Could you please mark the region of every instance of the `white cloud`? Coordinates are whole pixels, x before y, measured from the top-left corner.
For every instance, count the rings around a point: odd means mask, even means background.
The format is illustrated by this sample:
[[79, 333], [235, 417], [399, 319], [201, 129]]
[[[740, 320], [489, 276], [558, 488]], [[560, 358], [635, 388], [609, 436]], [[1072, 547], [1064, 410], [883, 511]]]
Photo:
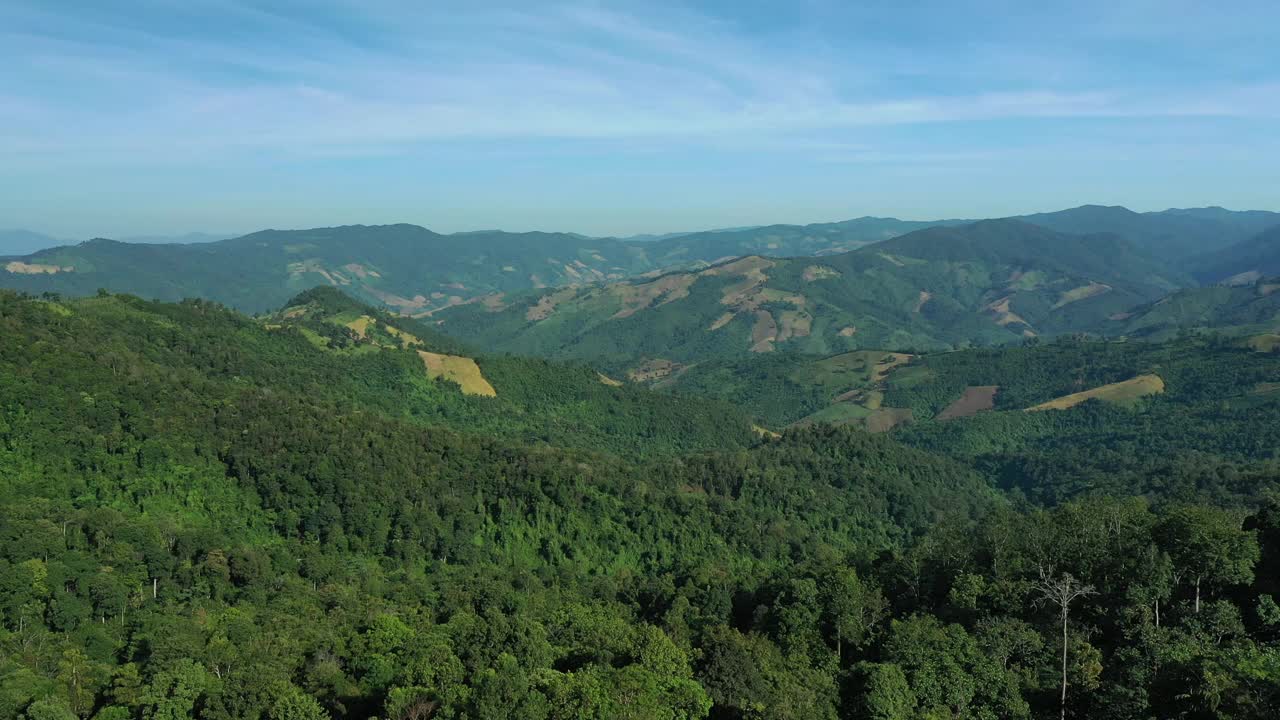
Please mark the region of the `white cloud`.
[[[721, 21], [680, 8], [642, 14], [597, 4], [571, 4], [540, 10], [454, 6], [447, 12], [422, 11], [415, 6], [327, 4], [323, 10], [341, 17], [329, 25], [262, 10], [248, 2], [224, 1], [195, 6], [260, 26], [256, 40], [191, 31], [169, 34], [134, 17], [62, 21], [36, 6], [26, 6], [25, 29], [10, 33], [1, 55], [20, 94], [0, 101], [1, 152], [97, 154], [278, 150], [353, 153], [365, 145], [375, 154], [395, 145], [473, 139], [580, 139], [716, 141], [728, 136], [802, 140], [815, 131], [1028, 118], [1111, 118], [1205, 116], [1276, 116], [1276, 85], [1265, 82], [1237, 87], [1161, 88], [1113, 86], [1105, 77], [1080, 76], [1079, 63], [1040, 58], [1057, 75], [1041, 87], [1029, 81], [1021, 63], [998, 75], [999, 58], [1027, 59], [1027, 49], [980, 45], [973, 61], [991, 73], [942, 92], [878, 87], [870, 78], [908, 73], [926, 79], [964, 77], [965, 58], [944, 59], [928, 52], [908, 67], [876, 66], [869, 53], [853, 47], [844, 59], [824, 47], [810, 53], [739, 33]], [[339, 28], [344, 13], [359, 12], [361, 38], [347, 37]], [[137, 11], [161, 14], [186, 5], [160, 3]]]

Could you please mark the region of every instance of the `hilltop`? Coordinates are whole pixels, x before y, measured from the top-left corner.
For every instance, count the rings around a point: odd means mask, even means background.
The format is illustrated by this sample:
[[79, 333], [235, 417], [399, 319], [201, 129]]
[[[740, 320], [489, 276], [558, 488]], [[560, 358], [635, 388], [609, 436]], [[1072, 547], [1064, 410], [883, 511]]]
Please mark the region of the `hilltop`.
[[234, 386], [287, 392], [319, 402], [374, 411], [387, 416], [529, 444], [602, 450], [637, 458], [716, 447], [743, 447], [755, 441], [749, 420], [731, 405], [711, 400], [680, 401], [639, 387], [608, 384], [592, 368], [533, 359], [477, 354], [428, 327], [362, 304], [329, 287], [302, 293], [277, 312], [257, 320], [204, 300], [172, 304], [108, 295], [75, 300], [43, 301], [2, 293], [7, 325], [5, 343], [38, 347], [83, 363], [100, 356], [125, 368], [170, 368], [179, 373], [211, 373]]

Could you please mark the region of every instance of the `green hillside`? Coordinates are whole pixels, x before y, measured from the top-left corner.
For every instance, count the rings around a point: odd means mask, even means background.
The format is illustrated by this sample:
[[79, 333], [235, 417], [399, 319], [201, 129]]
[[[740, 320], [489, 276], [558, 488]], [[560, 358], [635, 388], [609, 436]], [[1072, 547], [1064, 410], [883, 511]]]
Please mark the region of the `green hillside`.
[[96, 240], [75, 246], [51, 249], [0, 264], [0, 285], [33, 292], [53, 291], [69, 295], [88, 295], [100, 288], [170, 301], [191, 297], [212, 299], [251, 313], [273, 310], [300, 291], [322, 284], [339, 287], [366, 300], [405, 314], [418, 314], [495, 293], [580, 282], [617, 279], [650, 269], [641, 252], [611, 240], [595, 240], [572, 234], [487, 232], [443, 235], [412, 225], [356, 226], [290, 231], [268, 230], [234, 239], [210, 243], [155, 245]]
[[[1001, 484], [1050, 503], [1086, 493], [1177, 495], [1190, 500], [1207, 487], [1227, 501], [1255, 492], [1280, 475], [1280, 334], [1242, 338], [1184, 336], [1163, 342], [1116, 342], [1064, 340], [995, 349], [974, 349], [905, 358], [881, 351], [862, 351], [826, 357], [779, 356], [698, 364], [658, 385], [664, 391], [724, 398], [741, 404], [769, 428], [824, 421], [883, 430], [894, 427], [894, 436], [906, 443], [968, 461]], [[1099, 398], [1064, 410], [1025, 411], [1073, 404], [1077, 394]]]
[[[213, 374], [243, 386], [283, 390], [336, 404], [377, 408], [386, 415], [428, 425], [440, 425], [528, 443], [610, 450], [636, 458], [713, 447], [741, 447], [754, 439], [746, 417], [727, 404], [706, 401], [680, 402], [639, 388], [607, 386], [592, 368], [524, 358], [477, 356], [425, 326], [361, 305], [330, 288], [304, 293], [282, 313], [257, 321], [203, 300], [169, 305], [119, 295], [58, 302], [25, 300], [4, 292], [5, 317], [11, 325], [6, 343], [39, 347], [57, 356], [96, 357], [124, 368], [147, 362], [188, 372]], [[449, 378], [434, 379], [419, 351], [473, 357], [482, 375], [496, 390], [496, 398], [466, 394]], [[361, 316], [377, 318], [380, 325], [362, 337], [344, 323]], [[422, 345], [409, 344], [386, 328], [414, 336]]]
[[1035, 336], [1094, 329], [1111, 317], [1158, 298], [1189, 280], [1142, 254], [1114, 235], [1071, 236], [1010, 219], [925, 229], [847, 253], [817, 258], [778, 259], [752, 256], [699, 271], [672, 273], [651, 279], [526, 294], [501, 303], [453, 308], [436, 316], [445, 331], [487, 349], [598, 361], [613, 369], [636, 370], [644, 361], [663, 360], [681, 365], [779, 351], [825, 354], [864, 348], [936, 349], [975, 344], [1000, 344]]
[[[592, 238], [572, 233], [486, 231], [443, 235], [414, 225], [354, 226], [285, 231], [268, 230], [225, 241], [179, 244], [127, 243], [99, 240], [0, 259], [0, 286], [34, 293], [91, 294], [102, 288], [170, 302], [193, 296], [212, 299], [248, 312], [265, 312], [278, 307], [292, 295], [318, 284], [328, 284], [399, 313], [419, 316], [462, 303], [499, 303], [507, 295], [532, 289], [613, 281], [677, 269], [699, 269], [735, 256], [782, 257], [835, 255], [930, 227], [952, 227], [972, 220], [904, 221], [891, 218], [864, 217], [841, 222], [800, 225], [774, 225], [741, 229], [687, 233], [650, 241]], [[1121, 208], [1087, 207], [1023, 217], [1025, 221], [1070, 234], [1116, 233], [1147, 255], [1197, 271], [1204, 263], [1184, 259], [1220, 250], [1280, 224], [1280, 215], [1259, 211], [1235, 212], [1214, 208], [1137, 213]], [[8, 252], [21, 252], [19, 242]]]
[[1262, 278], [1252, 284], [1219, 285], [1181, 290], [1155, 302], [1140, 306], [1118, 316], [1101, 325], [1099, 329], [1109, 335], [1124, 335], [1147, 339], [1167, 338], [1187, 330], [1207, 330], [1238, 335], [1280, 331], [1280, 278]]
[[864, 217], [840, 222], [803, 225], [773, 225], [736, 230], [722, 230], [682, 234], [676, 237], [660, 239], [646, 245], [647, 256], [659, 267], [674, 267], [691, 262], [714, 262], [745, 255], [758, 255], [774, 257], [811, 256], [836, 254], [932, 226], [963, 224], [965, 220], [905, 221], [894, 218]]
[[1173, 209], [1157, 212], [1138, 213], [1123, 207], [1113, 206], [1087, 205], [1067, 210], [1021, 216], [1022, 220], [1065, 233], [1078, 234], [1109, 233], [1121, 236], [1143, 251], [1167, 261], [1179, 263], [1189, 271], [1194, 271], [1200, 266], [1194, 258], [1205, 253], [1221, 250], [1270, 228], [1280, 226], [1280, 213], [1261, 211], [1231, 211], [1218, 207], [1186, 209]]
[[[1233, 338], [1185, 335], [1158, 342], [1078, 341], [1066, 338], [1048, 343], [1031, 342], [997, 349], [977, 349], [912, 356], [879, 350], [856, 351], [829, 356], [779, 355], [697, 363], [663, 378], [647, 380], [648, 384], [663, 391], [706, 397], [716, 397], [737, 403], [767, 426], [777, 428], [812, 419], [845, 420], [862, 424], [874, 410], [908, 410], [917, 422], [936, 417], [965, 395], [966, 389], [996, 387], [992, 402], [996, 410], [1021, 410], [1075, 393], [1150, 374], [1169, 380], [1171, 371], [1198, 388], [1204, 383], [1229, 382], [1231, 389], [1212, 396], [1196, 395], [1196, 402], [1240, 396], [1253, 397], [1253, 390], [1270, 382], [1280, 369], [1273, 353], [1275, 333]], [[1176, 404], [1183, 396], [1176, 382], [1163, 399]]]
[[0, 260], [0, 286], [36, 293], [57, 292], [66, 295], [88, 295], [100, 288], [171, 302], [193, 296], [212, 299], [251, 313], [273, 310], [299, 291], [324, 283], [401, 314], [425, 316], [438, 309], [467, 302], [500, 303], [503, 294], [531, 289], [610, 281], [676, 267], [701, 267], [726, 257], [755, 253], [778, 256], [829, 253], [856, 247], [932, 224], [864, 217], [853, 221], [805, 226], [774, 226], [738, 231], [695, 233], [656, 242], [624, 241], [565, 233], [483, 231], [442, 235], [414, 225], [356, 226], [289, 231], [268, 230], [225, 241], [187, 244], [140, 244], [98, 240]]
[[[973, 515], [998, 502], [977, 476], [957, 464], [859, 433], [825, 430], [793, 434], [765, 445], [637, 466], [607, 453], [532, 448], [430, 426], [381, 389], [397, 383], [390, 350], [351, 355], [317, 348], [290, 330], [272, 330], [206, 302], [162, 306], [119, 296], [62, 304], [0, 294], [0, 511], [0, 712], [7, 716], [188, 717], [409, 717], [416, 711], [471, 718], [526, 717], [705, 717], [713, 702], [728, 710], [745, 700], [722, 688], [735, 675], [716, 663], [745, 661], [765, 665], [770, 680], [747, 680], [747, 692], [781, 694], [832, 715], [839, 704], [835, 667], [809, 668], [782, 661], [772, 615], [738, 632], [731, 598], [743, 591], [785, 614], [791, 581], [831, 572], [856, 584], [856, 573], [842, 560], [903, 546], [915, 533], [945, 517]], [[812, 650], [828, 666], [837, 656], [822, 639]], [[795, 560], [822, 555], [832, 561], [792, 571]], [[382, 358], [377, 371], [344, 360]], [[723, 413], [698, 425], [723, 425]]]
[[[381, 313], [327, 289], [303, 294], [273, 316], [254, 320], [203, 300], [169, 305], [113, 295], [61, 302], [0, 293], [0, 716], [19, 718], [342, 720], [360, 718], [791, 720], [855, 717], [1057, 718], [1061, 623], [1056, 611], [1033, 599], [1048, 581], [1087, 583], [1095, 592], [1074, 604], [1067, 637], [1073, 717], [1261, 718], [1280, 700], [1280, 653], [1273, 625], [1280, 551], [1280, 512], [1266, 500], [1280, 476], [1277, 360], [1240, 344], [1193, 338], [1171, 344], [1063, 342], [902, 358], [867, 352], [818, 360], [797, 376], [832, 391], [847, 384], [883, 383], [883, 404], [914, 410], [922, 420], [886, 435], [821, 425], [743, 447], [725, 406], [607, 385], [596, 375], [542, 362], [504, 367], [474, 356], [498, 396], [469, 397], [447, 382], [425, 381], [416, 351], [470, 352], [420, 324]], [[1022, 408], [1084, 386], [1160, 372], [1168, 391], [1125, 409], [1092, 402], [1065, 411], [1023, 412]], [[941, 423], [926, 418], [976, 384], [1001, 383], [994, 410]], [[568, 382], [640, 399], [626, 402], [560, 398]], [[556, 447], [527, 434], [566, 419]], [[676, 457], [659, 449], [707, 446]]]
[[1203, 254], [1194, 258], [1195, 276], [1206, 283], [1249, 284], [1261, 278], [1280, 276], [1280, 222], [1271, 228], [1257, 235], [1217, 251]]

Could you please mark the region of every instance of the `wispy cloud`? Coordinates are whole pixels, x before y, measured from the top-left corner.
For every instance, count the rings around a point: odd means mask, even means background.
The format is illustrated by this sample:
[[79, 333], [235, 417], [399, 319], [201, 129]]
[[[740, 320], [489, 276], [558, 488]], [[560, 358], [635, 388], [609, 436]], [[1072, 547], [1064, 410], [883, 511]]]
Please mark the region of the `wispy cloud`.
[[[594, 3], [564, 5], [534, 12], [517, 8], [453, 8], [448, 14], [380, 6], [360, 17], [358, 38], [339, 31], [365, 5], [328, 4], [326, 20], [309, 19], [231, 0], [201, 5], [160, 4], [144, 10], [164, 18], [177, 7], [196, 7], [231, 25], [204, 33], [191, 29], [204, 15], [181, 12], [182, 32], [108, 14], [67, 22], [36, 6], [18, 7], [18, 29], [7, 32], [1, 56], [21, 90], [5, 104], [23, 109], [25, 121], [0, 114], [6, 148], [38, 146], [77, 154], [182, 148], [186, 152], [265, 148], [300, 150], [489, 138], [626, 139], [664, 137], [688, 140], [737, 135], [800, 135], [815, 130], [1029, 118], [1105, 118], [1181, 116], [1275, 116], [1274, 85], [1264, 83], [1197, 89], [1125, 87], [1102, 77], [1059, 78], [1048, 87], [1029, 86], [1017, 71], [941, 92], [903, 87], [877, 94], [864, 91], [867, 76], [897, 74], [901, 68], [867, 66], [777, 45], [683, 7], [642, 14]], [[936, 62], [933, 66], [909, 67], [910, 74], [950, 77], [953, 70]], [[993, 67], [987, 45], [983, 63]]]
[[[1085, 201], [1153, 196], [1178, 178], [1193, 199], [1231, 204], [1217, 194], [1232, 177], [1248, 197], [1275, 197], [1274, 171], [1259, 158], [1277, 147], [1273, 127], [1280, 114], [1280, 51], [1266, 30], [1280, 24], [1280, 7], [1271, 0], [1239, 0], [1230, 14], [1191, 0], [1085, 1], [1052, 7], [987, 0], [863, 3], [805, 0], [789, 5], [681, 0], [555, 0], [546, 3], [500, 0], [137, 0], [131, 3], [0, 1], [0, 218], [52, 212], [99, 197], [103, 172], [133, 189], [99, 201], [103, 216], [154, 215], [167, 205], [218, 209], [232, 196], [245, 208], [390, 207], [416, 211], [430, 195], [432, 216], [469, 206], [478, 226], [498, 225], [483, 209], [513, 193], [528, 222], [544, 223], [553, 204], [567, 213], [626, 214], [647, 224], [654, 208], [701, 202], [720, 211], [745, 204], [761, 213], [751, 217], [687, 216], [692, 225], [772, 223], [766, 209], [839, 218], [851, 193], [880, 203], [858, 211], [914, 214], [924, 201], [962, 197], [954, 178], [970, 175], [1006, 185], [999, 212], [1078, 187]], [[584, 229], [572, 218], [559, 225], [600, 233], [656, 229], [608, 223]], [[983, 209], [959, 205], [938, 214], [977, 215]], [[387, 210], [387, 220], [434, 220]], [[161, 232], [180, 228], [137, 225], [131, 232]], [[339, 221], [373, 221], [353, 211]], [[264, 208], [261, 223], [283, 224]]]

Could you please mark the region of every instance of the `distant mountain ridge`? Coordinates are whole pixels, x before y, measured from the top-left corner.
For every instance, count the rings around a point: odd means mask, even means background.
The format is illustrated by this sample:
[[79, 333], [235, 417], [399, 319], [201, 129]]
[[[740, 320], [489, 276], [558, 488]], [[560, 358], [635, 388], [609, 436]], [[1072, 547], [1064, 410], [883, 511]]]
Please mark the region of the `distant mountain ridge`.
[[[594, 238], [574, 233], [481, 231], [445, 235], [415, 225], [351, 226], [297, 230], [266, 230], [235, 238], [179, 244], [146, 244], [101, 240], [13, 255], [0, 260], [0, 286], [36, 293], [91, 294], [100, 288], [164, 300], [203, 296], [252, 313], [270, 311], [298, 292], [317, 285], [337, 286], [365, 301], [379, 304], [402, 314], [426, 317], [447, 308], [474, 302], [501, 303], [509, 296], [537, 288], [582, 286], [656, 275], [677, 270], [699, 270], [735, 257], [833, 256], [924, 229], [971, 224], [965, 220], [912, 221], [868, 216], [840, 222], [711, 230], [640, 239]], [[1023, 220], [1068, 234], [1114, 233], [1126, 239], [1133, 250], [1174, 266], [1168, 277], [1199, 263], [1197, 253], [1222, 251], [1255, 235], [1254, 230], [1273, 222], [1280, 226], [1280, 214], [1261, 211], [1236, 212], [1213, 208], [1138, 213], [1119, 207], [1084, 206], [1058, 212], [1024, 216]]]
[[13, 229], [11, 230], [0, 230], [0, 256], [17, 256], [30, 254], [40, 250], [65, 244], [66, 240], [61, 240], [41, 233], [22, 229]]
[[1021, 216], [1023, 220], [1065, 233], [1082, 234], [1108, 232], [1123, 236], [1137, 247], [1174, 262], [1228, 247], [1273, 227], [1280, 226], [1280, 213], [1261, 211], [1231, 211], [1216, 207], [1168, 210], [1140, 213], [1118, 206], [1086, 205], [1062, 211]]
[[[653, 278], [576, 288], [547, 290], [457, 307], [435, 315], [446, 333], [490, 350], [587, 359], [649, 375], [710, 358], [732, 358], [783, 350], [820, 355], [864, 348], [935, 349], [1016, 341], [1023, 338], [1093, 329], [1133, 307], [1156, 300], [1193, 282], [1114, 234], [1067, 235], [1016, 219], [927, 228], [838, 255], [791, 258], [745, 257], [700, 270], [669, 273]], [[667, 363], [661, 367], [642, 367], [645, 361]]]
[[1251, 238], [1222, 249], [1197, 256], [1192, 264], [1195, 277], [1203, 283], [1249, 284], [1262, 278], [1280, 275], [1280, 224]]
[[[73, 244], [75, 241], [54, 237], [43, 233], [18, 229], [16, 230], [0, 230], [0, 257], [28, 255], [43, 250]], [[234, 237], [229, 233], [214, 233], [190, 232], [190, 233], [170, 235], [166, 234], [129, 236], [118, 238], [119, 242], [143, 244], [183, 244], [213, 242]]]

